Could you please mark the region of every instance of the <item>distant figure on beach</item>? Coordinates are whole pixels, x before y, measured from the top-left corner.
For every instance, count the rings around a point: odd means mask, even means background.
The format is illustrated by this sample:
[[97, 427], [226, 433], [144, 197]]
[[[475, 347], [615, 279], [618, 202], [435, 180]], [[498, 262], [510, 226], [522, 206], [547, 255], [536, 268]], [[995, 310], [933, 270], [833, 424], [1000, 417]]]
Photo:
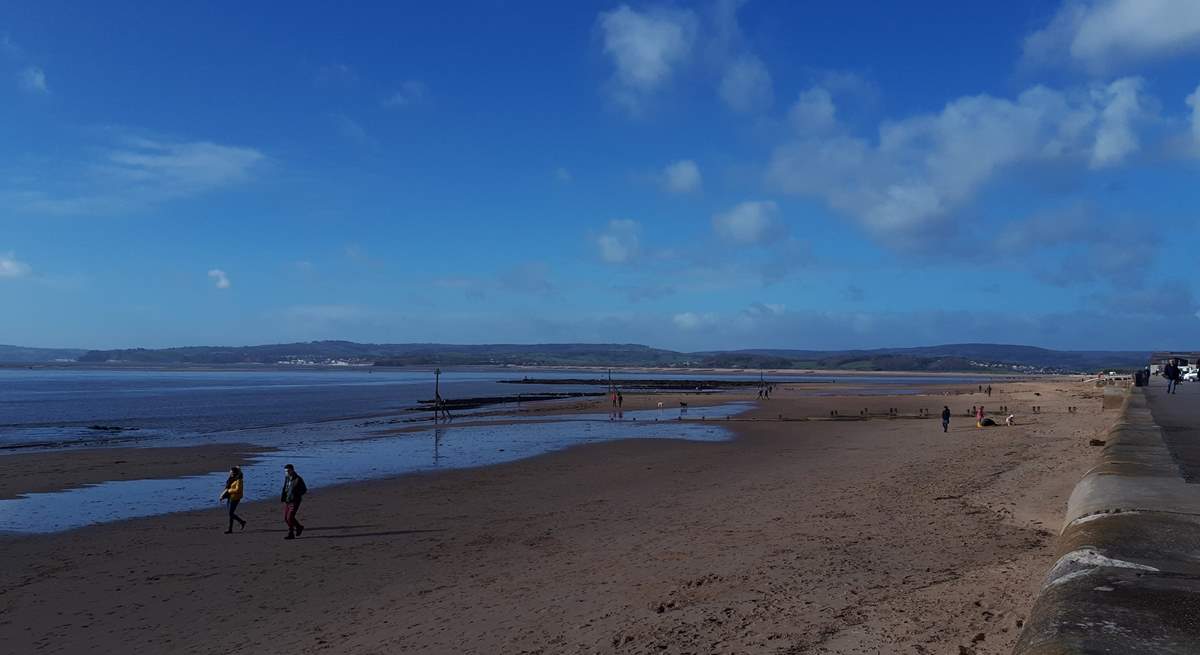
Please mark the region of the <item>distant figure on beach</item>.
[[624, 408], [623, 407], [623, 394], [619, 392], [617, 392], [617, 405], [618, 409]]
[[1015, 415], [1010, 413], [1006, 418], [1006, 425], [1009, 426], [1015, 425], [1014, 424]]
[[435, 392], [434, 404], [435, 410], [435, 422], [443, 418], [448, 421], [452, 419], [452, 417], [447, 407], [446, 401], [440, 396], [440, 392]]
[[303, 478], [296, 473], [292, 464], [286, 464], [285, 469], [285, 478], [281, 494], [281, 501], [284, 505], [284, 518], [289, 530], [285, 539], [294, 539], [302, 534], [304, 526], [295, 518], [307, 489]]
[[951, 412], [948, 406], [944, 406], [941, 416], [942, 422], [943, 432], [948, 432], [948, 428], [950, 421], [951, 416]]
[[984, 413], [984, 406], [980, 405], [976, 410], [977, 427], [983, 427]]
[[236, 514], [236, 509], [244, 494], [243, 487], [243, 474], [239, 467], [233, 466], [230, 470], [230, 474], [226, 481], [224, 490], [219, 499], [228, 501], [228, 527], [224, 534], [232, 533], [233, 524], [236, 520], [240, 525], [240, 527], [243, 531], [247, 522]]
[[989, 383], [986, 388], [986, 394], [989, 398], [990, 397], [992, 393], [992, 387]]

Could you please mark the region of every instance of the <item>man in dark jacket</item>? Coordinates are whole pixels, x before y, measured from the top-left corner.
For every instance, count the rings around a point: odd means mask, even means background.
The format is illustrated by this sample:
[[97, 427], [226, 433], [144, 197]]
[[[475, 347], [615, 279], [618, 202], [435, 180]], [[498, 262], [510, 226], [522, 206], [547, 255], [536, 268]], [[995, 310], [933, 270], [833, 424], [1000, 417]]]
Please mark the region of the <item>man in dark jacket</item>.
[[289, 529], [286, 539], [293, 539], [302, 534], [304, 527], [296, 518], [302, 499], [307, 490], [304, 479], [295, 472], [294, 466], [288, 463], [285, 467], [285, 478], [281, 494], [281, 501], [284, 505], [284, 519]]
[[950, 410], [948, 406], [944, 406], [941, 416], [942, 420], [943, 431], [948, 433], [948, 427], [950, 422], [951, 414]]

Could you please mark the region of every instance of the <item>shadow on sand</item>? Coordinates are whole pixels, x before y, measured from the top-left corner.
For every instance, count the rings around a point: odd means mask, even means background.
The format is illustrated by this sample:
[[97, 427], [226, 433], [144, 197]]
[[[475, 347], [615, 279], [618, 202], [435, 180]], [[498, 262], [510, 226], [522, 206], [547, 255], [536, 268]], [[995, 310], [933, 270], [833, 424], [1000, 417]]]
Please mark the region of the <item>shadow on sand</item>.
[[[367, 525], [329, 526], [305, 527], [304, 532], [305, 536], [300, 537], [300, 539], [336, 539], [393, 536], [427, 533], [445, 532], [445, 529], [420, 529], [365, 532], [359, 532], [344, 534], [315, 534], [311, 536], [306, 536], [310, 533], [353, 530], [375, 528], [382, 527], [377, 524]], [[260, 529], [252, 532], [273, 533], [286, 533], [287, 529]]]

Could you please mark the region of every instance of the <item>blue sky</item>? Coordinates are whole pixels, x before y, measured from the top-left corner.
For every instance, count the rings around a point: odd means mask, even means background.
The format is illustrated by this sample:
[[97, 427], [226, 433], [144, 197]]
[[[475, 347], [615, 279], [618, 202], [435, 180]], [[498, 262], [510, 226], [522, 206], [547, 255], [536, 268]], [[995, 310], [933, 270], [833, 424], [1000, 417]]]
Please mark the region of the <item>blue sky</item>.
[[260, 343], [332, 338], [380, 342], [634, 342], [679, 349], [774, 347], [839, 348], [991, 341], [1076, 349], [1194, 347], [1200, 316], [1194, 282], [1200, 159], [1200, 7], [1190, 0], [978, 3], [941, 2], [882, 9], [870, 2], [804, 3], [751, 0], [696, 3], [474, 2], [454, 6], [194, 3], [6, 3], [0, 15], [0, 343], [40, 346], [109, 347]]

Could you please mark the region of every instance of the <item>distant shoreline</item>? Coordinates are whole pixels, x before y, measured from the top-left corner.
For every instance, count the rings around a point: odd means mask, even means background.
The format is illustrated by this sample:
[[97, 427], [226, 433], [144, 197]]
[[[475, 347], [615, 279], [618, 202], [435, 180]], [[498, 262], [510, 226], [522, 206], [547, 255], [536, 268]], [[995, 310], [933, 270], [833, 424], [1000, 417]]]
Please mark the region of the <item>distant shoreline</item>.
[[0, 370], [82, 370], [113, 371], [213, 372], [278, 372], [295, 371], [318, 372], [355, 372], [367, 374], [373, 371], [402, 372], [432, 372], [439, 368], [444, 372], [522, 372], [527, 371], [639, 373], [740, 375], [803, 376], [901, 376], [939, 378], [971, 377], [1003, 379], [1010, 381], [1029, 378], [1072, 377], [1085, 373], [1022, 373], [994, 372], [982, 370], [935, 371], [827, 369], [742, 368], [626, 366], [486, 365], [449, 365], [377, 366], [369, 364], [341, 366], [333, 365], [292, 365], [249, 363], [227, 364], [192, 364], [182, 363], [160, 364], [107, 362], [101, 363], [73, 362], [42, 363], [0, 363]]

